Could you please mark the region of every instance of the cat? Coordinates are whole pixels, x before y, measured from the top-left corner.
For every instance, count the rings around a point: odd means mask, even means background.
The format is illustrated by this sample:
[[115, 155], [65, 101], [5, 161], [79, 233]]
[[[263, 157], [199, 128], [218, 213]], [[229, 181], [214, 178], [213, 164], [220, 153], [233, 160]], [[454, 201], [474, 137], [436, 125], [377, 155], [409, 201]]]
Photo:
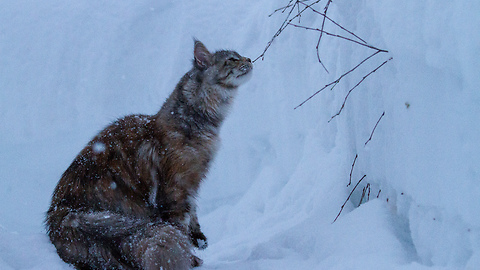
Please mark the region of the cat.
[[193, 67], [180, 80], [157, 114], [153, 115], [131, 115], [120, 119], [108, 126], [89, 142], [63, 174], [53, 193], [50, 207], [47, 212], [46, 225], [48, 235], [63, 260], [78, 269], [189, 269], [202, 264], [202, 260], [193, 254], [194, 247], [203, 248], [207, 247], [207, 239], [201, 230], [196, 213], [196, 197], [200, 185], [218, 148], [219, 129], [226, 116], [239, 87], [251, 77], [253, 65], [250, 59], [240, 56], [236, 51], [222, 50], [212, 53], [199, 41], [195, 39]]

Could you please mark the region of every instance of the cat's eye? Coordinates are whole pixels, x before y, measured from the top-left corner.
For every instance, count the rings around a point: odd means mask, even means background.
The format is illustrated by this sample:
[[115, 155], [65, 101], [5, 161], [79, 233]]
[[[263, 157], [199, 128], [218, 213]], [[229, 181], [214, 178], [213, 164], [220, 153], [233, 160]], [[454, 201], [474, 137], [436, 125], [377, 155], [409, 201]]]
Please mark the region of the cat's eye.
[[239, 59], [237, 58], [232, 57], [228, 59], [228, 61], [235, 62], [239, 61]]

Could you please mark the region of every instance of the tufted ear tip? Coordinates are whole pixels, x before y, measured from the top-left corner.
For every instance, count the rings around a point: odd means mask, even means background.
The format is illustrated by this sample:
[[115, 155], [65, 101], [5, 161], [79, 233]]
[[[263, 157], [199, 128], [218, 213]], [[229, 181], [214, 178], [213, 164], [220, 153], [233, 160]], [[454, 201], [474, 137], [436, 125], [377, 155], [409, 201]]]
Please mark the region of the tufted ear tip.
[[209, 67], [212, 63], [212, 55], [208, 50], [203, 43], [198, 40], [194, 39], [195, 44], [194, 45], [194, 56], [195, 64], [201, 69], [205, 69]]

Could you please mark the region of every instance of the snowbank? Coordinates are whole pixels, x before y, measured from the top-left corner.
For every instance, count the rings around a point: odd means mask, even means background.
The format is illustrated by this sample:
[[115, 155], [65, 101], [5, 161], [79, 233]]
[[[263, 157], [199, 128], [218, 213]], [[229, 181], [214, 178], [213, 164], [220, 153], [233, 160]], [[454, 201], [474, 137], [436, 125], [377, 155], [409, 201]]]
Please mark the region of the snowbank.
[[[202, 269], [474, 269], [480, 268], [480, 218], [476, 213], [480, 207], [480, 145], [477, 140], [480, 133], [479, 50], [480, 4], [475, 2], [366, 0], [353, 2], [333, 1], [328, 16], [373, 45], [390, 51], [372, 58], [331, 90], [323, 91], [297, 110], [292, 109], [324, 85], [333, 81], [374, 51], [334, 37], [324, 37], [319, 50], [329, 74], [318, 63], [315, 48], [319, 33], [288, 27], [273, 43], [262, 60], [255, 61], [254, 78], [240, 91], [236, 104], [222, 130], [222, 147], [199, 196], [200, 221], [209, 241], [209, 249], [198, 253], [206, 261]], [[70, 269], [58, 257], [43, 232], [43, 216], [59, 176], [86, 142], [113, 119], [129, 113], [155, 113], [183, 74], [191, 65], [193, 37], [200, 39], [211, 50], [230, 48], [252, 58], [259, 55], [285, 18], [286, 13], [266, 16], [289, 1], [271, 0], [232, 2], [214, 0], [204, 1], [88, 1], [69, 3], [60, 0], [36, 1], [23, 0], [0, 2], [0, 172], [0, 269]], [[364, 76], [392, 56], [391, 61], [370, 76], [351, 93], [341, 114], [328, 122], [341, 106], [348, 91]], [[303, 25], [319, 27], [322, 17], [306, 12], [300, 20]], [[363, 175], [367, 175], [354, 193], [336, 222], [332, 223], [352, 188]], [[362, 189], [370, 183], [370, 201], [358, 207]], [[339, 34], [346, 33], [328, 23], [326, 30]], [[347, 187], [353, 160], [357, 154], [351, 185]], [[370, 143], [364, 146], [383, 111]]]

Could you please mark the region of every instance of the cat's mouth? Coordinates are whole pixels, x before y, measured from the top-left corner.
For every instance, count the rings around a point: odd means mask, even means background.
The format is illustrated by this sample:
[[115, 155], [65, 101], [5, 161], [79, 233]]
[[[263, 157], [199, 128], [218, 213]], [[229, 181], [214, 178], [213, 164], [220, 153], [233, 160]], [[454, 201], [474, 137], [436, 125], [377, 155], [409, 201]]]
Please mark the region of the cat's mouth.
[[250, 72], [250, 70], [247, 71], [237, 76], [237, 78], [240, 78], [244, 76], [249, 74]]
[[244, 72], [242, 73], [238, 75], [237, 74], [237, 78], [240, 78], [244, 76], [249, 74], [251, 71], [253, 67], [250, 65], [245, 65], [240, 68], [240, 71]]

